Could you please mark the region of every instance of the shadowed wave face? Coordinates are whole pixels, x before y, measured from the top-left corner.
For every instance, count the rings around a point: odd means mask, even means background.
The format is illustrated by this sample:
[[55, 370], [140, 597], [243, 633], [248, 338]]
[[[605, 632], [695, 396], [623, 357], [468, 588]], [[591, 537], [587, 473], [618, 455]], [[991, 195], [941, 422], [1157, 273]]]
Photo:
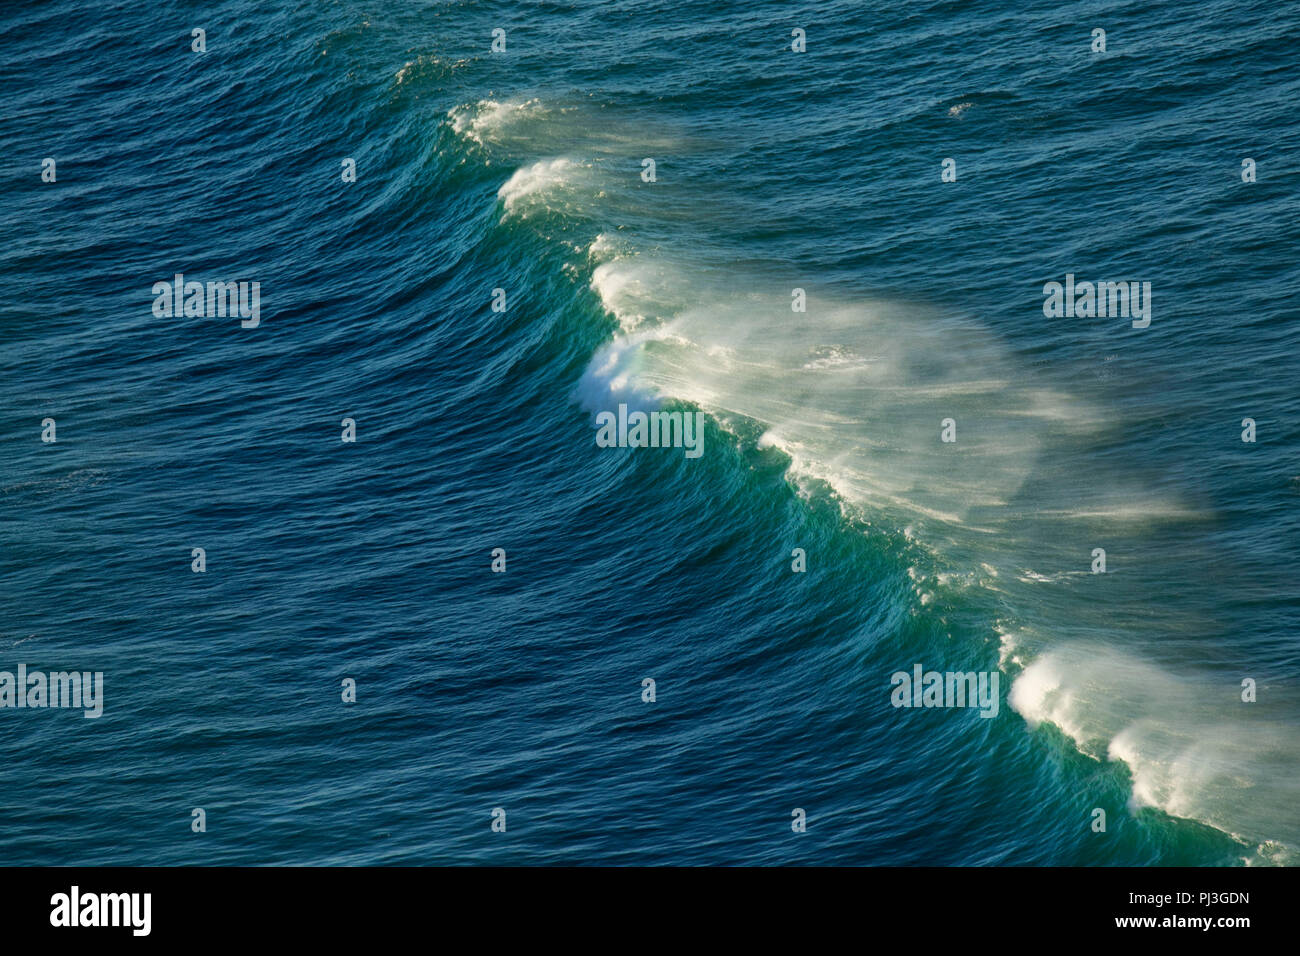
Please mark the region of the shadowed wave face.
[[[324, 4], [301, 10], [221, 2], [199, 21], [180, 4], [78, 17], [68, 2], [0, 13], [5, 108], [0, 129], [13, 154], [0, 224], [0, 395], [0, 670], [103, 672], [103, 713], [0, 707], [0, 850], [10, 864], [490, 863], [1289, 865], [1300, 845], [1300, 697], [1296, 687], [1297, 438], [1294, 203], [1283, 185], [1296, 147], [1293, 13], [1165, 4], [998, 13], [986, 4], [822, 5], [804, 22], [776, 3], [725, 11], [708, 4]], [[1149, 328], [1116, 316], [1045, 316], [1043, 285], [1066, 277], [1151, 283]], [[703, 450], [597, 446], [597, 417], [619, 409], [704, 415]], [[997, 711], [891, 704], [892, 678], [914, 669], [998, 676]], [[154, 315], [155, 282], [260, 282], [258, 327], [228, 315]], [[1092, 26], [1106, 27], [1107, 51], [1091, 50]]]

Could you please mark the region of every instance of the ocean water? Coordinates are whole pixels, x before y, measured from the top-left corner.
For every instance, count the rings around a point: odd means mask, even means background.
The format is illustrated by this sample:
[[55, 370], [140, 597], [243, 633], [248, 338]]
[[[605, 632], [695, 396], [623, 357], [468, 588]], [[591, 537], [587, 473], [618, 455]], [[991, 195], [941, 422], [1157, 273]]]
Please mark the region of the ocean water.
[[[397, 2], [88, 4], [51, 0], [1, 10], [0, 379], [0, 670], [103, 672], [103, 711], [0, 708], [0, 862], [7, 864], [590, 864], [1289, 865], [1300, 847], [1299, 428], [1297, 288], [1300, 12], [1293, 5], [1064, 3]], [[597, 446], [597, 416], [618, 408], [703, 413], [702, 450]], [[1045, 316], [1044, 283], [1089, 280], [1150, 282], [1150, 326], [1121, 317]], [[922, 668], [998, 675], [998, 709], [893, 707], [891, 676]], [[258, 281], [261, 317], [155, 315], [154, 283]]]

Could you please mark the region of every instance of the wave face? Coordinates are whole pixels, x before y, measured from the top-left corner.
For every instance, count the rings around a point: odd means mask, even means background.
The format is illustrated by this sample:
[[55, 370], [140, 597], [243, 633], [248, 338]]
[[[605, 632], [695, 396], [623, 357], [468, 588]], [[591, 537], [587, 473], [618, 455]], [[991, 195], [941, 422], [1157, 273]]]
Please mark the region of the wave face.
[[[1008, 17], [936, 1], [883, 12], [836, 0], [803, 24], [768, 6], [567, 4], [505, 13], [495, 4], [272, 7], [231, 0], [213, 8], [204, 55], [140, 10], [78, 19], [67, 2], [0, 14], [0, 45], [41, 66], [42, 84], [1, 76], [3, 140], [34, 160], [0, 199], [0, 274], [15, 293], [0, 303], [0, 581], [0, 669], [104, 671], [105, 713], [2, 711], [0, 758], [11, 768], [0, 806], [0, 850], [10, 864], [512, 863], [1290, 865], [1300, 847], [1300, 705], [1297, 328], [1286, 293], [1300, 277], [1282, 157], [1300, 147], [1286, 67], [1300, 31], [1295, 12], [1148, 3], [1107, 15], [1109, 53], [1089, 52], [1091, 12], [1062, 24], [1050, 10]], [[151, 285], [174, 276], [261, 281], [262, 321], [153, 316]], [[596, 416], [617, 408], [704, 413], [704, 453], [596, 446]], [[1151, 281], [1152, 320], [1044, 317], [1042, 287], [1065, 278]], [[914, 667], [999, 675], [998, 711], [891, 706], [891, 676]], [[195, 806], [214, 824], [200, 842], [186, 828]], [[507, 808], [508, 833], [490, 833], [492, 808]], [[807, 53], [789, 51], [791, 27], [807, 29]], [[57, 158], [57, 183], [40, 182], [43, 156]], [[1240, 181], [1244, 156], [1259, 162], [1257, 183]], [[807, 833], [789, 831], [794, 807], [807, 809]], [[44, 418], [57, 419], [57, 443], [39, 441]], [[489, 51], [494, 27], [507, 29], [506, 53]]]

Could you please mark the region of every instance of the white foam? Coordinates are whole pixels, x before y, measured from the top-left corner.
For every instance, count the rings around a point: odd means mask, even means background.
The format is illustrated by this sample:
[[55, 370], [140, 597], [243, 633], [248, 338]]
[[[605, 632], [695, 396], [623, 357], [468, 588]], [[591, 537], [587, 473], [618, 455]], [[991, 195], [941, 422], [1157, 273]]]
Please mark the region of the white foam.
[[681, 154], [687, 147], [682, 137], [670, 131], [645, 129], [630, 116], [619, 116], [608, 110], [594, 123], [586, 106], [544, 101], [536, 96], [520, 95], [504, 99], [489, 98], [455, 107], [447, 113], [452, 130], [467, 142], [496, 155], [508, 154], [514, 160], [559, 154], [580, 156], [587, 160], [609, 159], [625, 163], [630, 156]]
[[1032, 726], [1050, 722], [1072, 739], [1080, 751], [1100, 760], [1123, 761], [1132, 774], [1131, 808], [1155, 807], [1175, 816], [1196, 819], [1253, 843], [1279, 839], [1290, 846], [1300, 845], [1300, 822], [1293, 810], [1300, 798], [1300, 780], [1288, 769], [1294, 765], [1294, 733], [1284, 725], [1274, 723], [1239, 700], [1233, 677], [1225, 676], [1218, 686], [1190, 677], [1177, 676], [1112, 648], [1074, 643], [1050, 650], [1028, 665], [1012, 684], [1008, 702]]
[[590, 244], [587, 249], [587, 253], [590, 259], [599, 263], [618, 258], [624, 255], [624, 250], [622, 245], [615, 234], [608, 232], [600, 232]]
[[582, 406], [594, 415], [602, 411], [612, 411], [621, 403], [627, 404], [630, 410], [650, 411], [660, 406], [663, 397], [640, 382], [636, 373], [643, 358], [643, 349], [647, 342], [662, 340], [668, 331], [663, 329], [650, 329], [637, 334], [618, 338], [602, 347], [589, 363], [578, 384], [576, 394]]
[[454, 107], [448, 114], [454, 133], [482, 147], [500, 139], [513, 126], [521, 121], [542, 116], [547, 112], [541, 101], [536, 98], [517, 98], [500, 101], [491, 99], [481, 100], [474, 104]]
[[502, 202], [507, 215], [519, 213], [536, 204], [552, 200], [563, 191], [576, 185], [584, 167], [569, 158], [561, 157], [555, 159], [543, 160], [517, 170], [498, 190], [498, 197]]
[[999, 636], [999, 669], [1005, 672], [1010, 672], [1014, 668], [1023, 668], [1024, 662], [1022, 651], [1024, 640], [1023, 632], [1017, 629], [1009, 627], [1004, 622], [999, 622], [995, 627], [995, 631]]
[[[639, 330], [649, 322], [662, 322], [671, 319], [680, 306], [676, 300], [673, 274], [661, 264], [642, 257], [621, 256], [603, 262], [593, 270], [590, 286], [599, 296], [603, 308], [617, 319], [624, 333], [629, 334]], [[598, 247], [593, 243], [594, 248], [613, 249], [613, 241], [609, 240]]]
[[[1008, 360], [992, 338], [966, 323], [947, 325], [919, 308], [888, 302], [839, 303], [809, 296], [807, 315], [791, 313], [789, 289], [757, 290], [762, 284], [746, 276], [719, 277], [653, 257], [629, 256], [600, 263], [590, 283], [627, 336], [658, 326], [673, 330], [625, 371], [645, 393], [687, 400], [718, 416], [739, 416], [764, 426], [763, 445], [778, 447], [791, 458], [790, 475], [828, 483], [845, 501], [959, 526], [973, 508], [994, 509], [1004, 505], [1028, 474], [1041, 443], [1024, 410], [1034, 408], [1035, 394], [1018, 386]], [[940, 442], [941, 422], [952, 413], [972, 423], [955, 445]], [[996, 527], [976, 522], [972, 527], [993, 534]]]

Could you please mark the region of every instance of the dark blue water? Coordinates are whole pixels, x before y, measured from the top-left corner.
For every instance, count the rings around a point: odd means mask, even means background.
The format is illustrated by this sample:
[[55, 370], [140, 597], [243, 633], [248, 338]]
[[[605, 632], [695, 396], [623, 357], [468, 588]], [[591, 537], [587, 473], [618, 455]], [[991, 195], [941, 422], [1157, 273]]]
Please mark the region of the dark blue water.
[[[1298, 17], [1293, 9], [1210, 3], [894, 4], [539, 3], [81, 4], [57, 0], [0, 11], [0, 282], [0, 670], [103, 672], [103, 711], [0, 707], [0, 861], [10, 864], [449, 863], [1288, 864], [1300, 843], [1300, 647], [1297, 281]], [[893, 707], [891, 676], [917, 666], [998, 676], [997, 710]], [[597, 416], [619, 408], [704, 414], [703, 449], [598, 447]], [[1150, 283], [1148, 328], [1114, 316], [1045, 317], [1044, 283], [1082, 280]], [[231, 315], [156, 315], [154, 283], [259, 282], [258, 325]]]

